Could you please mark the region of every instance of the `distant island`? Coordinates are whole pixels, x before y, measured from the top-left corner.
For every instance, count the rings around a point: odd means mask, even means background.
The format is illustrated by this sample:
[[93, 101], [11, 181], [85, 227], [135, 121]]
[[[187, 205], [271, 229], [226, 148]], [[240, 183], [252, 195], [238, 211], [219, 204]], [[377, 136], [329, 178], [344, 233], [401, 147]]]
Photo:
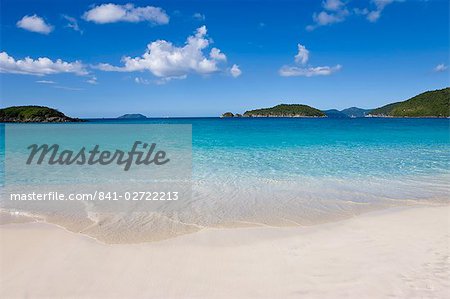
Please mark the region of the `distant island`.
[[[381, 117], [450, 117], [450, 88], [448, 87], [443, 89], [424, 92], [405, 101], [393, 103], [374, 109], [362, 109], [357, 107], [353, 107], [341, 110], [331, 109], [322, 111], [311, 106], [299, 104], [280, 104], [273, 107], [246, 111], [243, 115], [236, 113], [226, 112], [221, 115], [222, 118], [257, 117], [317, 117], [340, 118]], [[80, 122], [87, 121], [81, 119], [68, 117], [63, 113], [55, 109], [43, 106], [14, 106], [0, 109], [0, 122], [43, 122], [47, 123], [68, 122]], [[138, 114], [124, 114], [117, 119], [147, 119], [146, 115]]]
[[351, 107], [343, 110], [331, 109], [322, 111], [318, 109], [305, 105], [297, 104], [281, 104], [270, 108], [266, 108], [247, 111], [242, 115], [229, 112], [222, 113], [222, 118], [239, 117], [315, 117], [342, 118], [380, 117], [450, 117], [450, 88], [445, 88], [440, 90], [428, 91], [402, 102], [392, 103], [376, 109], [364, 109], [356, 107]]
[[439, 90], [429, 91], [422, 93], [405, 101], [389, 104], [371, 111], [368, 116], [375, 117], [450, 117], [450, 88], [445, 88]]
[[221, 115], [222, 118], [226, 118], [235, 117], [235, 115], [231, 112], [226, 112]]
[[351, 108], [344, 109], [339, 112], [341, 112], [348, 116], [348, 117], [353, 118], [366, 117], [371, 110], [374, 110], [372, 109], [364, 109], [356, 107], [349, 107]]
[[243, 117], [242, 115], [238, 113], [234, 114], [231, 112], [226, 112], [222, 114], [221, 117], [222, 118], [230, 118], [235, 117], [240, 118], [238, 117]]
[[330, 118], [357, 118], [366, 117], [372, 109], [364, 109], [356, 107], [352, 107], [345, 109], [341, 110], [333, 109], [327, 110], [323, 110], [324, 113]]
[[296, 104], [281, 104], [270, 108], [266, 108], [247, 111], [242, 115], [245, 117], [326, 117], [325, 113], [315, 108], [306, 105]]
[[0, 122], [27, 122], [25, 123], [34, 122], [56, 123], [63, 122], [83, 122], [84, 120], [69, 117], [55, 109], [47, 107], [41, 106], [15, 106], [11, 107], [0, 109]]
[[141, 114], [125, 114], [123, 115], [118, 117], [118, 119], [147, 119], [147, 117]]
[[336, 109], [330, 109], [328, 110], [323, 110], [323, 111], [328, 118], [351, 118], [348, 116], [344, 113]]

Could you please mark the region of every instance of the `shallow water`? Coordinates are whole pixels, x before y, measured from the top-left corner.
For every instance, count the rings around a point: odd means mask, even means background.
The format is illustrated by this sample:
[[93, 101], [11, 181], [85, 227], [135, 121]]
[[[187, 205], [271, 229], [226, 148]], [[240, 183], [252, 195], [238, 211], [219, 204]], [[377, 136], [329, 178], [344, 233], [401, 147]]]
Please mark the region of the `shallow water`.
[[[374, 118], [352, 119], [303, 119], [299, 118], [253, 119], [233, 119], [200, 118], [196, 119], [154, 119], [134, 121], [96, 120], [81, 125], [88, 126], [93, 123], [116, 124], [192, 124], [192, 197], [175, 205], [162, 204], [156, 205], [147, 213], [98, 213], [89, 206], [83, 206], [82, 213], [60, 215], [41, 212], [40, 216], [50, 222], [57, 223], [75, 231], [81, 231], [105, 242], [134, 242], [156, 240], [196, 231], [206, 227], [218, 226], [222, 227], [256, 225], [284, 226], [289, 225], [307, 225], [346, 218], [366, 211], [399, 205], [449, 203], [450, 186], [450, 132], [448, 119], [390, 119]], [[43, 126], [69, 126], [72, 124], [49, 124]]]

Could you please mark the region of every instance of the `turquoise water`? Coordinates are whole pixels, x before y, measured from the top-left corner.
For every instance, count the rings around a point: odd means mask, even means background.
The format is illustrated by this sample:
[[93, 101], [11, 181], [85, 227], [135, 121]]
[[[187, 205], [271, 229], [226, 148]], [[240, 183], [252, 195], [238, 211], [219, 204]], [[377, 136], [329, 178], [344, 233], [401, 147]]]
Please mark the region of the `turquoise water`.
[[[93, 124], [192, 124], [192, 197], [176, 207], [160, 206], [146, 217], [141, 217], [139, 221], [131, 217], [104, 216], [88, 217], [92, 224], [83, 232], [108, 242], [122, 242], [125, 234], [133, 236], [131, 241], [154, 240], [194, 231], [207, 227], [222, 226], [270, 225], [274, 226], [297, 225], [307, 225], [345, 218], [367, 211], [395, 206], [418, 204], [448, 203], [450, 196], [450, 123], [448, 119], [396, 119], [374, 118], [350, 119], [315, 119], [287, 118], [266, 119], [256, 118], [231, 119], [203, 118], [185, 119], [112, 120], [93, 120], [82, 125], [89, 126]], [[69, 126], [72, 124], [43, 124], [43, 126]], [[52, 220], [68, 227], [74, 226], [59, 220]], [[100, 218], [102, 225], [95, 227]]]
[[[372, 118], [350, 119], [295, 119], [291, 118], [277, 119], [231, 119], [201, 118], [199, 119], [153, 119], [141, 121], [127, 121], [131, 124], [141, 123], [158, 124], [192, 124], [193, 135], [194, 175], [198, 177], [214, 174], [240, 176], [245, 177], [249, 175], [271, 178], [283, 178], [301, 175], [320, 177], [328, 176], [335, 177], [392, 177], [410, 175], [429, 175], [448, 174], [450, 163], [450, 135], [448, 119], [392, 119]], [[123, 122], [103, 120], [104, 123], [127, 123]]]

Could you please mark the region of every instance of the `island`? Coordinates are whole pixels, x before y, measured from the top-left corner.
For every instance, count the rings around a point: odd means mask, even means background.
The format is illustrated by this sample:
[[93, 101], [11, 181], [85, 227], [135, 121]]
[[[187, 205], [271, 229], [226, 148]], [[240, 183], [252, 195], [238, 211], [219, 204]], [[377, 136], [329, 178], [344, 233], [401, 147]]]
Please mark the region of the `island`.
[[270, 108], [266, 108], [247, 111], [242, 115], [245, 117], [326, 117], [325, 113], [315, 108], [306, 105], [298, 104], [281, 104]]
[[231, 112], [226, 112], [222, 114], [221, 117], [224, 118], [231, 118], [236, 116]]
[[324, 113], [330, 118], [359, 118], [366, 117], [371, 110], [374, 110], [372, 109], [364, 109], [356, 107], [351, 107], [341, 110], [333, 109], [327, 110], [323, 110]]
[[14, 106], [0, 109], [0, 122], [9, 122], [7, 123], [15, 122], [22, 122], [27, 123], [34, 122], [51, 123], [74, 122], [81, 122], [86, 121], [81, 119], [68, 117], [63, 113], [55, 109], [43, 106]]
[[330, 109], [328, 110], [323, 110], [323, 111], [329, 119], [330, 118], [350, 118], [349, 116], [342, 112], [336, 109]]
[[340, 112], [346, 115], [351, 118], [357, 118], [366, 117], [369, 113], [369, 112], [373, 110], [374, 109], [364, 109], [356, 107], [352, 107], [341, 110]]
[[389, 104], [371, 111], [368, 115], [370, 117], [450, 117], [450, 88], [445, 88], [440, 90], [428, 91], [420, 94], [405, 101]]
[[125, 114], [123, 115], [118, 117], [118, 119], [147, 119], [147, 117], [141, 114]]

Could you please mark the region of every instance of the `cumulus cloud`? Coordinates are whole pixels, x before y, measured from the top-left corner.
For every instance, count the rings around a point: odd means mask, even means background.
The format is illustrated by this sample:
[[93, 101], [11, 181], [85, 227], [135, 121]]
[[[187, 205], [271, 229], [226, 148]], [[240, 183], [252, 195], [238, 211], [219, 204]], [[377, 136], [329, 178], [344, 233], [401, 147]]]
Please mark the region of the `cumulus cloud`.
[[294, 60], [297, 65], [292, 66], [286, 65], [282, 66], [279, 71], [279, 74], [284, 77], [299, 76], [309, 77], [316, 76], [327, 76], [332, 74], [340, 70], [342, 66], [338, 64], [338, 65], [332, 67], [328, 66], [320, 66], [316, 67], [310, 66], [307, 67], [305, 66], [309, 60], [310, 53], [304, 45], [298, 44], [298, 53], [295, 55]]
[[242, 72], [239, 67], [238, 65], [234, 64], [233, 65], [230, 70], [230, 72], [231, 76], [235, 78], [239, 77], [242, 73]]
[[164, 10], [158, 7], [149, 6], [141, 7], [135, 7], [134, 4], [129, 3], [124, 5], [120, 5], [109, 3], [96, 6], [84, 13], [83, 17], [85, 20], [100, 24], [120, 22], [132, 22], [134, 23], [146, 21], [155, 24], [161, 25], [169, 23], [169, 17]]
[[66, 73], [72, 73], [78, 75], [87, 75], [88, 73], [84, 65], [80, 61], [70, 62], [66, 62], [59, 59], [52, 61], [51, 59], [44, 57], [33, 59], [29, 57], [19, 60], [17, 60], [10, 56], [5, 52], [0, 52], [0, 73], [6, 73], [21, 74], [41, 76], [53, 74]]
[[203, 26], [197, 29], [194, 35], [188, 37], [184, 46], [178, 47], [168, 41], [163, 40], [159, 40], [149, 43], [145, 52], [142, 56], [133, 58], [127, 57], [122, 57], [123, 66], [115, 66], [105, 63], [99, 64], [94, 67], [104, 71], [130, 72], [141, 71], [149, 71], [155, 76], [166, 80], [185, 78], [190, 73], [205, 74], [209, 74], [220, 71], [219, 63], [226, 61], [226, 56], [218, 48], [212, 48], [207, 57], [205, 51], [210, 45], [211, 41], [207, 36], [207, 28]]
[[298, 53], [295, 57], [295, 62], [298, 63], [305, 64], [308, 62], [309, 58], [309, 52], [306, 48], [306, 47], [300, 44], [298, 44]]
[[83, 34], [83, 32], [80, 28], [78, 24], [78, 22], [76, 18], [68, 16], [69, 15], [62, 15], [63, 18], [68, 21], [67, 25], [65, 27], [73, 29], [75, 31], [80, 32], [78, 33]]
[[20, 20], [16, 23], [16, 26], [25, 30], [38, 33], [44, 34], [48, 34], [53, 31], [53, 26], [49, 24], [46, 23], [44, 19], [35, 14], [31, 16], [26, 15]]
[[434, 69], [435, 72], [443, 72], [447, 70], [448, 68], [449, 67], [444, 64], [438, 64]]
[[215, 60], [219, 60], [226, 61], [226, 55], [222, 53], [220, 49], [214, 48], [212, 48], [210, 52], [210, 58]]
[[367, 7], [363, 7], [347, 8], [352, 3], [339, 0], [326, 0], [322, 2], [323, 11], [313, 14], [313, 24], [307, 26], [305, 30], [311, 31], [319, 27], [333, 24], [345, 21], [347, 17], [353, 15], [360, 16], [364, 16], [368, 21], [372, 22], [376, 22], [380, 18], [383, 11], [386, 7], [394, 2], [402, 2], [405, 0], [370, 0], [370, 5]]

